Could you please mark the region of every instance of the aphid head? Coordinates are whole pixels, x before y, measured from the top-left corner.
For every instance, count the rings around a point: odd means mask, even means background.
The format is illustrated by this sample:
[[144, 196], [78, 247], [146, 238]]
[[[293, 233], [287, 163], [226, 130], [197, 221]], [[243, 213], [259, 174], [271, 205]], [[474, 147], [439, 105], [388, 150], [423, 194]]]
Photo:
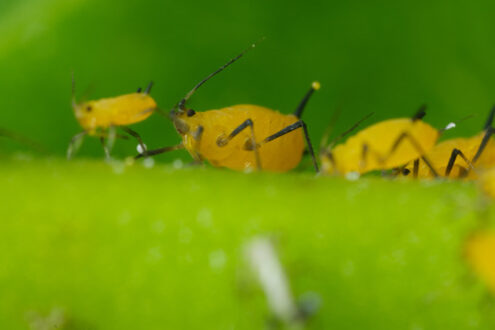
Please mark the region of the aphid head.
[[95, 105], [93, 101], [84, 102], [80, 103], [77, 103], [75, 95], [75, 84], [74, 73], [72, 73], [72, 107], [74, 111], [75, 116], [80, 123], [82, 124], [85, 122], [87, 122], [89, 117], [93, 114], [95, 107]]
[[90, 101], [86, 102], [73, 104], [73, 108], [75, 116], [77, 120], [83, 128], [88, 129], [95, 126], [95, 112], [97, 112], [97, 107], [94, 101]]
[[[200, 87], [210, 79], [219, 73], [242, 57], [246, 52], [255, 47], [256, 47], [257, 43], [254, 43], [247, 48], [238, 55], [229, 61], [218, 69], [211, 73], [193, 87], [193, 89], [187, 93], [185, 97], [172, 109], [169, 115], [171, 120], [172, 120], [177, 131], [182, 135], [187, 134], [190, 130], [190, 126], [186, 123], [188, 122], [188, 118], [193, 117], [196, 113], [194, 110], [186, 108], [186, 103], [189, 99], [196, 91]], [[318, 83], [314, 86], [319, 88]], [[263, 37], [260, 41], [265, 39]]]

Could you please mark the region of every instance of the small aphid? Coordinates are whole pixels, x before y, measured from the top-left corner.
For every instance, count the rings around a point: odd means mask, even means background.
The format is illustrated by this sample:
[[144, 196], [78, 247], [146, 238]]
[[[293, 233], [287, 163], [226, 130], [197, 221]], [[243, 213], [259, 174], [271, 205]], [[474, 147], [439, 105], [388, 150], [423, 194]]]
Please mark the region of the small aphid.
[[[75, 97], [75, 86], [74, 79], [72, 79], [72, 105], [76, 118], [84, 131], [74, 136], [69, 146], [67, 156], [70, 159], [72, 155], [79, 147], [82, 141], [83, 137], [87, 135], [99, 137], [108, 159], [109, 157], [111, 146], [115, 137], [124, 137], [115, 135], [115, 128], [119, 128], [137, 140], [141, 149], [147, 150], [139, 134], [126, 126], [143, 121], [149, 117], [157, 108], [156, 102], [149, 94], [153, 83], [151, 82], [143, 93], [140, 87], [137, 92], [115, 97], [77, 103]], [[108, 144], [104, 141], [108, 139]]]
[[[440, 176], [452, 178], [459, 178], [476, 179], [478, 176], [477, 172], [495, 166], [495, 144], [491, 136], [494, 131], [492, 124], [495, 113], [495, 106], [488, 116], [482, 132], [470, 138], [457, 138], [449, 139], [439, 143], [425, 155]], [[416, 171], [413, 169], [413, 165], [409, 164], [402, 173], [406, 175], [412, 170], [415, 177], [424, 178], [432, 178], [431, 172], [428, 167], [424, 162], [420, 161]]]
[[176, 146], [152, 150], [136, 156], [140, 157], [154, 155], [168, 151], [185, 148], [197, 162], [206, 160], [214, 166], [238, 170], [255, 169], [282, 172], [293, 169], [300, 163], [305, 147], [305, 140], [309, 152], [313, 158], [313, 166], [318, 172], [318, 167], [305, 123], [300, 118], [302, 113], [310, 97], [321, 85], [317, 82], [313, 82], [310, 88], [293, 114], [284, 114], [261, 106], [245, 104], [231, 106], [219, 109], [197, 112], [186, 107], [186, 102], [200, 86], [244, 55], [249, 48], [240, 54], [201, 81], [175, 106], [170, 115], [176, 129], [182, 138], [182, 143]]
[[[336, 140], [321, 151], [322, 172], [329, 174], [338, 174], [345, 175], [352, 172], [360, 174], [376, 170], [385, 170], [397, 168], [415, 159], [422, 158], [428, 165], [428, 161], [424, 156], [435, 144], [441, 132], [421, 120], [425, 114], [424, 106], [411, 118], [401, 118], [382, 121], [360, 131], [356, 134], [348, 138], [346, 142], [334, 147]], [[436, 171], [431, 167], [432, 174], [436, 176]]]
[[491, 231], [481, 231], [472, 235], [468, 240], [465, 246], [465, 256], [469, 265], [471, 266], [474, 271], [487, 286], [492, 293], [495, 294], [495, 232]]

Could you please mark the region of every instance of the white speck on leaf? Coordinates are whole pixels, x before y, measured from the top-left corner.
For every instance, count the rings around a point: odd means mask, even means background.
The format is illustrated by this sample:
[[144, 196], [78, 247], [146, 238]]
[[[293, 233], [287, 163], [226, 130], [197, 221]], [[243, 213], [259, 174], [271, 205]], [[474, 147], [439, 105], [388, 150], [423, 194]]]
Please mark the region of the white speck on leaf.
[[123, 212], [122, 212], [118, 219], [118, 223], [121, 225], [126, 225], [131, 221], [132, 217], [130, 213], [131, 212], [125, 211]]
[[216, 271], [221, 271], [224, 267], [226, 263], [227, 259], [225, 252], [223, 250], [219, 249], [220, 250], [212, 251], [209, 255], [209, 262], [210, 268], [211, 268]]
[[172, 165], [174, 169], [179, 169], [183, 168], [184, 165], [182, 160], [180, 159], [175, 159], [172, 164]]
[[154, 262], [158, 261], [162, 259], [162, 253], [160, 247], [155, 247], [151, 248], [148, 250], [148, 254], [147, 258], [149, 262]]
[[184, 244], [188, 244], [191, 242], [193, 233], [192, 232], [188, 227], [184, 227], [180, 229], [179, 234], [179, 242]]
[[150, 168], [154, 167], [155, 163], [155, 160], [153, 158], [149, 157], [148, 157], [143, 160], [143, 166], [146, 168]]
[[152, 231], [158, 234], [162, 234], [165, 229], [165, 224], [163, 220], [156, 220], [152, 225]]
[[200, 209], [197, 215], [196, 219], [199, 224], [207, 228], [212, 226], [212, 214], [211, 210], [206, 208], [201, 208], [203, 209]]
[[110, 164], [114, 173], [120, 175], [124, 173], [126, 165], [125, 162], [113, 160], [109, 162], [111, 163]]
[[360, 174], [357, 172], [350, 172], [346, 174], [345, 177], [348, 181], [356, 181], [360, 178]]
[[348, 277], [354, 274], [355, 270], [355, 265], [353, 261], [351, 260], [347, 260], [342, 266], [342, 273], [343, 275]]

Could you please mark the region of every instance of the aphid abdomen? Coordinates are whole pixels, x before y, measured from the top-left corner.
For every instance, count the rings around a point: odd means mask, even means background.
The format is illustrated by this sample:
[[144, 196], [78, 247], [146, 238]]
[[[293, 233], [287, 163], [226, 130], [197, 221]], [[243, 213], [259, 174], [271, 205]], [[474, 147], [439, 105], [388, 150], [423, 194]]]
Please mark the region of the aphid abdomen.
[[419, 158], [432, 149], [438, 138], [438, 131], [429, 125], [419, 120], [413, 121], [408, 118], [401, 118], [384, 121], [371, 126], [361, 131], [354, 136], [350, 138], [343, 144], [338, 146], [333, 150], [333, 154], [336, 161], [336, 165], [340, 173], [356, 172], [363, 173], [375, 170], [383, 170], [390, 169], [404, 165], [413, 160]]
[[[252, 105], [238, 105], [217, 110], [212, 110], [198, 113], [188, 121], [192, 130], [200, 124], [205, 128], [198, 149], [201, 156], [215, 166], [224, 167], [237, 170], [256, 169], [256, 161], [255, 154], [252, 149], [250, 130], [244, 130], [223, 147], [218, 144], [219, 139], [226, 138], [235, 128], [248, 119], [252, 119], [256, 142], [259, 146], [260, 162], [263, 170], [285, 172], [297, 166], [301, 159], [304, 148], [304, 140], [301, 130], [296, 130], [268, 143], [262, 144], [265, 138], [298, 121], [298, 118], [292, 115], [284, 115], [269, 109]], [[185, 136], [186, 141], [190, 141], [190, 137]], [[192, 154], [197, 150], [188, 150]]]

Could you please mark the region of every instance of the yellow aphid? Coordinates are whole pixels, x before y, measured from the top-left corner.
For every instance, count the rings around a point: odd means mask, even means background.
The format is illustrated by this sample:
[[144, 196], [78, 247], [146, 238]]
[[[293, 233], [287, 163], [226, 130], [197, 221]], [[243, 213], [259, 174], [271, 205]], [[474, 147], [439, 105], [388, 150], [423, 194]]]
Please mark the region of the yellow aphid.
[[495, 295], [495, 232], [484, 231], [486, 232], [478, 232], [468, 239], [465, 248], [465, 253], [467, 261], [474, 271]]
[[361, 174], [375, 170], [385, 170], [399, 167], [413, 160], [420, 158], [434, 146], [440, 134], [438, 130], [420, 120], [425, 115], [423, 107], [413, 118], [406, 118], [392, 119], [380, 122], [362, 130], [353, 136], [349, 137], [346, 142], [332, 148], [332, 145], [324, 149], [321, 154], [322, 172], [329, 174], [340, 174], [344, 175], [353, 172]]
[[[267, 108], [254, 105], [236, 105], [227, 108], [198, 112], [193, 116], [187, 118], [187, 112], [177, 114], [174, 121], [181, 121], [179, 133], [182, 137], [184, 147], [194, 157], [198, 156], [209, 161], [213, 166], [225, 167], [237, 170], [257, 167], [256, 155], [253, 151], [252, 134], [250, 130], [245, 130], [239, 134], [227, 144], [229, 134], [237, 127], [249, 119], [253, 122], [254, 138], [257, 142], [257, 146], [262, 169], [276, 171], [287, 171], [297, 166], [301, 159], [305, 146], [303, 133], [300, 129], [261, 146], [263, 139], [285, 128], [298, 122], [299, 118], [293, 115], [285, 115]], [[195, 134], [201, 126], [203, 131], [200, 142], [195, 138]], [[189, 129], [183, 130], [185, 124]]]
[[[484, 131], [470, 138], [453, 138], [439, 143], [426, 154], [426, 157], [439, 175], [451, 178], [459, 178], [476, 179], [478, 176], [477, 172], [493, 167], [495, 164], [495, 144], [491, 136], [493, 132], [491, 125], [495, 111], [495, 107], [490, 113], [484, 127]], [[431, 178], [432, 175], [428, 165], [421, 161], [418, 166], [416, 176], [420, 178]], [[407, 174], [411, 171], [415, 171], [410, 163], [402, 173]]]
[[114, 126], [121, 126], [128, 125], [143, 121], [151, 115], [156, 108], [156, 104], [152, 97], [147, 94], [141, 93], [132, 93], [112, 98], [106, 98], [98, 100], [85, 102], [74, 106], [75, 116], [82, 127], [90, 135], [95, 135], [98, 129], [105, 129]]
[[182, 138], [182, 143], [174, 147], [163, 148], [150, 151], [141, 154], [136, 157], [149, 156], [176, 149], [185, 148], [196, 161], [206, 160], [214, 166], [230, 168], [235, 170], [260, 169], [271, 171], [282, 172], [292, 169], [298, 165], [302, 157], [305, 146], [305, 139], [309, 152], [313, 158], [314, 167], [318, 172], [318, 168], [305, 124], [300, 118], [304, 108], [310, 97], [320, 86], [319, 82], [314, 82], [293, 114], [286, 115], [274, 110], [255, 105], [238, 105], [217, 109], [199, 112], [186, 108], [185, 104], [188, 99], [202, 84], [241, 57], [245, 51], [226, 64], [196, 85], [178, 104], [172, 111], [170, 115], [176, 129]]
[[68, 158], [70, 158], [75, 150], [80, 146], [82, 139], [85, 135], [98, 136], [105, 150], [107, 157], [109, 157], [110, 147], [105, 144], [106, 137], [112, 143], [115, 136], [114, 129], [118, 127], [137, 140], [141, 149], [146, 151], [146, 147], [138, 133], [127, 127], [129, 125], [140, 122], [148, 118], [157, 108], [156, 102], [149, 94], [153, 83], [150, 83], [146, 90], [142, 93], [140, 88], [137, 93], [132, 93], [110, 98], [95, 100], [79, 103], [75, 102], [74, 89], [74, 79], [73, 82], [73, 98], [72, 105], [76, 118], [84, 131], [73, 137], [68, 150]]

